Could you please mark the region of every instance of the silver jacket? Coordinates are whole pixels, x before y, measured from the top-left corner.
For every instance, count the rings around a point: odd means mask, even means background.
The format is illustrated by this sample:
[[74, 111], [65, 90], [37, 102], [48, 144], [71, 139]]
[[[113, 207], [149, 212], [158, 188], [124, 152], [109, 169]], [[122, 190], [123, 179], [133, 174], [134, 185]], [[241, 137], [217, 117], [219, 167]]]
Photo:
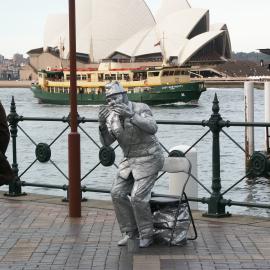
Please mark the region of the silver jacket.
[[[124, 156], [119, 165], [119, 175], [126, 180], [130, 173], [132, 172], [134, 179], [137, 180], [154, 174], [161, 170], [164, 160], [161, 147], [155, 135], [157, 131], [157, 124], [153, 117], [150, 109], [146, 104], [142, 103], [129, 102], [129, 105], [135, 114], [131, 119], [126, 118], [122, 123], [122, 127], [119, 132], [119, 126], [116, 127], [117, 131], [115, 134], [107, 125], [100, 129], [100, 139], [103, 145], [109, 146], [116, 140], [117, 140], [123, 152]], [[113, 127], [114, 123], [113, 122], [109, 124]], [[110, 118], [116, 121], [115, 117]]]

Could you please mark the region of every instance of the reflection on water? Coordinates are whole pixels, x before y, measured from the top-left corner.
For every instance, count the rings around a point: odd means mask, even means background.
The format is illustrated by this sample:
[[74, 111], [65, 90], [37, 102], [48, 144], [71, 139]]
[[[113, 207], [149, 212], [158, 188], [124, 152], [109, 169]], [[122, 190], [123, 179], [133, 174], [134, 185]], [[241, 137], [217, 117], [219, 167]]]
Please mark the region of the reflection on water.
[[[244, 121], [243, 89], [209, 89], [203, 93], [197, 105], [176, 104], [151, 107], [156, 120], [173, 120], [196, 121], [208, 120], [212, 112], [212, 101], [216, 92], [220, 103], [220, 113], [224, 120], [237, 121]], [[8, 112], [12, 94], [15, 98], [18, 115], [37, 117], [60, 117], [67, 116], [69, 112], [69, 106], [39, 104], [28, 89], [0, 89], [0, 98]], [[244, 153], [221, 132], [220, 137], [222, 192], [245, 175]], [[191, 145], [206, 132], [209, 128], [198, 126], [159, 125], [158, 137], [168, 150], [176, 145]], [[253, 182], [243, 181], [223, 197], [237, 201], [269, 203], [270, 183], [268, 179], [261, 178]], [[26, 121], [18, 123], [36, 144], [42, 142], [50, 144], [68, 124], [56, 122], [33, 122]], [[24, 181], [38, 183], [47, 183], [60, 185], [67, 184], [66, 178], [50, 163], [43, 164], [35, 163], [20, 179]], [[196, 147], [198, 155], [198, 179], [211, 190], [212, 173], [211, 162], [212, 158], [211, 153], [212, 141], [211, 132]], [[98, 149], [80, 129], [81, 139], [82, 176], [86, 175], [98, 162]], [[109, 188], [113, 180], [116, 170], [114, 166], [107, 168], [99, 167], [83, 180], [82, 184], [90, 187]], [[34, 160], [35, 145], [19, 130], [18, 137], [18, 156], [19, 172], [22, 173]], [[68, 129], [52, 146], [52, 159], [63, 172], [68, 176], [67, 159], [67, 141]], [[263, 91], [257, 90], [255, 94], [255, 121], [262, 122], [264, 117]], [[268, 216], [270, 210], [240, 207], [233, 206], [231, 210], [227, 207], [229, 212]], [[244, 147], [244, 127], [232, 127], [223, 129], [240, 144]], [[82, 116], [89, 118], [97, 118], [98, 106], [78, 106], [78, 113]], [[23, 187], [23, 191], [56, 195], [67, 196], [65, 191], [40, 188]], [[255, 128], [255, 139], [256, 150], [264, 150], [264, 128]], [[92, 138], [98, 141], [97, 123], [81, 124], [84, 130], [89, 133]], [[164, 176], [156, 183], [155, 192], [166, 193], [168, 188], [168, 179]], [[89, 193], [83, 195], [89, 198], [109, 198], [109, 195]], [[116, 162], [119, 162], [122, 155], [120, 149], [116, 150]], [[205, 197], [209, 195], [200, 187], [198, 196]], [[199, 204], [200, 209], [206, 209], [206, 205]], [[8, 156], [11, 161], [11, 149], [9, 148]], [[4, 186], [2, 189], [7, 190]]]

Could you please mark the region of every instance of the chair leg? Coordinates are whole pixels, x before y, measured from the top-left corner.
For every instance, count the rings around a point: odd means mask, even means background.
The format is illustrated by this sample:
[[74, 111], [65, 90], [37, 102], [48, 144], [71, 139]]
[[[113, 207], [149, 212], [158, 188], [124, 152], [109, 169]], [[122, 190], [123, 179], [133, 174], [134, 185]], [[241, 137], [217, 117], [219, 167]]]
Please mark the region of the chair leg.
[[188, 209], [190, 215], [191, 221], [193, 228], [194, 233], [194, 237], [187, 238], [187, 240], [196, 240], [198, 235], [197, 236], [197, 231], [194, 221], [193, 217], [189, 203], [189, 202], [185, 193], [183, 193], [184, 196], [187, 203]]

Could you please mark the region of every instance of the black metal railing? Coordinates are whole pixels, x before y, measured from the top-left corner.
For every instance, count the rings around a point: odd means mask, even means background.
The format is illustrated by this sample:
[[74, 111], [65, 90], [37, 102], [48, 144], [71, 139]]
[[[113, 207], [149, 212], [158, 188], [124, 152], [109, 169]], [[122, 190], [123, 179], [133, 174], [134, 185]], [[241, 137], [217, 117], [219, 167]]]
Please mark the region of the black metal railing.
[[[12, 142], [12, 167], [17, 177], [9, 186], [8, 196], [17, 196], [26, 195], [22, 191], [22, 186], [41, 187], [59, 189], [68, 191], [68, 177], [62, 169], [51, 159], [51, 146], [69, 129], [69, 117], [55, 118], [25, 117], [17, 114], [14, 98], [12, 98], [10, 112], [8, 119], [10, 127]], [[243, 202], [234, 201], [230, 199], [225, 199], [222, 197], [234, 188], [245, 179], [254, 175], [259, 176], [265, 169], [264, 167], [261, 171], [260, 165], [263, 167], [268, 158], [265, 161], [260, 155], [255, 161], [248, 172], [237, 180], [229, 187], [225, 191], [221, 192], [222, 187], [220, 174], [221, 170], [220, 159], [220, 132], [235, 144], [247, 157], [251, 162], [253, 157], [247, 156], [245, 149], [223, 129], [235, 126], [236, 127], [270, 127], [270, 123], [258, 122], [236, 122], [224, 121], [219, 112], [219, 103], [216, 93], [215, 95], [212, 107], [212, 114], [208, 120], [198, 121], [177, 121], [161, 120], [156, 122], [160, 125], [181, 125], [208, 127], [208, 130], [202, 135], [183, 153], [186, 154], [205, 138], [208, 134], [212, 133], [212, 182], [211, 189], [207, 187], [193, 175], [190, 176], [209, 194], [209, 197], [198, 198], [192, 197], [187, 198], [192, 201], [208, 204], [208, 210], [205, 216], [216, 217], [223, 217], [231, 215], [226, 210], [226, 206], [233, 206], [231, 205], [264, 208], [270, 208], [270, 204]], [[50, 162], [67, 181], [66, 185], [55, 185], [49, 184], [33, 183], [26, 181], [21, 181], [21, 177], [38, 161], [44, 163]], [[28, 132], [24, 130], [20, 124], [23, 121], [46, 121], [63, 122], [65, 126], [62, 131], [58, 133], [50, 143], [38, 143], [30, 136]], [[17, 141], [18, 131], [21, 131], [31, 142], [35, 147], [35, 157], [31, 163], [20, 173], [18, 169], [17, 152]], [[102, 146], [82, 127], [82, 124], [89, 123], [97, 123], [98, 119], [92, 119], [78, 116], [78, 126], [82, 133], [92, 142], [98, 151]], [[106, 188], [97, 188], [81, 186], [81, 192], [93, 192], [110, 193], [110, 190]], [[97, 160], [97, 163], [89, 169], [81, 178], [81, 182], [100, 166], [101, 162]], [[171, 195], [153, 193], [153, 196], [159, 196], [176, 197]], [[169, 153], [169, 150], [162, 144], [165, 152]], [[117, 144], [114, 148], [115, 150], [118, 146]], [[115, 168], [118, 165], [114, 164]]]

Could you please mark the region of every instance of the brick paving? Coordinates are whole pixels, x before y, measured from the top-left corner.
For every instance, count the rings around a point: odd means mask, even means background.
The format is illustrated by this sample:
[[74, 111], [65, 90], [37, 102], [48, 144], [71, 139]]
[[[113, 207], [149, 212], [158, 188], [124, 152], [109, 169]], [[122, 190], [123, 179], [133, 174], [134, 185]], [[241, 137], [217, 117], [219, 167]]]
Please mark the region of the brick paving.
[[200, 212], [194, 211], [195, 221], [198, 231], [198, 240], [189, 242], [183, 247], [169, 247], [156, 244], [146, 249], [140, 249], [135, 252], [128, 252], [126, 247], [118, 247], [117, 242], [121, 236], [112, 208], [109, 202], [91, 200], [82, 204], [82, 218], [68, 218], [68, 205], [61, 202], [62, 198], [38, 195], [29, 195], [22, 197], [10, 198], [4, 197], [1, 193], [0, 228], [0, 270], [10, 269], [15, 270], [21, 269], [28, 270], [36, 269], [43, 270], [69, 270], [80, 269], [103, 270], [170, 270], [178, 269], [183, 270], [205, 270], [270, 269], [270, 220], [260, 218], [235, 216], [223, 219], [209, 219], [202, 217]]

